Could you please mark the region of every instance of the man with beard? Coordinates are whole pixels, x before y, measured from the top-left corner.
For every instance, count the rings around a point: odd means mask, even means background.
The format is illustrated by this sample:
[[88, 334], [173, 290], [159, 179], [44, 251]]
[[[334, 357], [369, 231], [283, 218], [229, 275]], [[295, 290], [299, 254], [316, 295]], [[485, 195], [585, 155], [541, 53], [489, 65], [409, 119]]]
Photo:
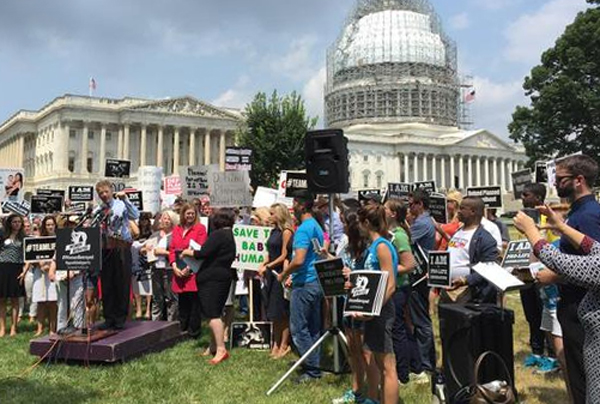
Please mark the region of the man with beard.
[[[290, 303], [290, 329], [294, 344], [302, 357], [317, 341], [321, 335], [321, 309], [323, 294], [318, 280], [314, 262], [319, 258], [318, 253], [313, 246], [318, 243], [321, 247], [324, 241], [322, 228], [312, 214], [314, 202], [312, 195], [308, 194], [294, 199], [294, 215], [300, 224], [294, 236], [293, 243], [293, 257], [290, 263], [278, 276], [278, 281], [283, 282], [291, 274], [292, 289]], [[297, 379], [298, 383], [313, 381], [321, 377], [321, 373], [319, 367], [320, 349], [315, 349], [305, 361], [303, 374]]]
[[[559, 197], [567, 199], [571, 202], [571, 208], [567, 217], [567, 222], [569, 226], [600, 242], [600, 205], [595, 199], [592, 190], [598, 175], [598, 165], [591, 157], [583, 155], [577, 155], [565, 158], [557, 162], [555, 181], [555, 186]], [[581, 301], [586, 294], [586, 290], [577, 286], [566, 283], [559, 283], [560, 299], [557, 310], [558, 318], [563, 331], [563, 337], [569, 385], [574, 404], [585, 403], [586, 397], [586, 382], [583, 361], [583, 354], [584, 332], [578, 317], [577, 310]], [[560, 251], [568, 254], [579, 255], [584, 254], [578, 247], [573, 245], [563, 236], [560, 240]], [[546, 284], [553, 280], [543, 275], [550, 271], [541, 271], [537, 278], [540, 283]]]

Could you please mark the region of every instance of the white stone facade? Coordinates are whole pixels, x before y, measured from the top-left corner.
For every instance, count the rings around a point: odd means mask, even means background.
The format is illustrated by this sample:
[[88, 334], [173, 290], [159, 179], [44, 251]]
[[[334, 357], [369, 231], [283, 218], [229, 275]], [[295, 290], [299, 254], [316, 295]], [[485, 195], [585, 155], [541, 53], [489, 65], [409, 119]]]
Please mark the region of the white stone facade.
[[150, 165], [163, 167], [164, 175], [170, 175], [177, 171], [177, 167], [189, 165], [218, 164], [224, 169], [225, 148], [235, 143], [234, 131], [245, 121], [239, 111], [216, 107], [191, 97], [157, 100], [129, 98], [115, 99], [67, 95], [57, 98], [38, 111], [19, 111], [0, 126], [0, 164], [5, 167], [23, 167], [25, 171], [25, 190], [31, 192], [38, 188], [53, 188], [64, 189], [69, 185], [92, 184], [103, 176], [105, 158], [116, 158], [132, 160], [132, 182], [139, 166]]

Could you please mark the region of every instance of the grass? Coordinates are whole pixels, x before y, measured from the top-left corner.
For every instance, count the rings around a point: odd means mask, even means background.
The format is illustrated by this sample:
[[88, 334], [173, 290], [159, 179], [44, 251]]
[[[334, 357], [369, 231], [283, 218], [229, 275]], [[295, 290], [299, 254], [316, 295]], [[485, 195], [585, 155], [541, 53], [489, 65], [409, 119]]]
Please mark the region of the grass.
[[[285, 383], [269, 398], [264, 394], [288, 368], [288, 362], [269, 360], [267, 352], [240, 350], [233, 350], [231, 359], [216, 367], [209, 366], [206, 359], [199, 356], [203, 342], [186, 341], [163, 352], [148, 355], [124, 364], [83, 366], [44, 362], [25, 377], [19, 376], [38, 359], [28, 354], [29, 340], [33, 335], [33, 326], [21, 324], [17, 338], [0, 338], [0, 404], [21, 404], [55, 403], [66, 404], [101, 403], [165, 403], [192, 404], [267, 403], [271, 404], [298, 403], [330, 403], [332, 399], [339, 396], [349, 385], [348, 376], [325, 375], [321, 381], [299, 387], [289, 382]], [[518, 294], [512, 294], [507, 297], [509, 307], [515, 310], [516, 316], [514, 339], [516, 380], [521, 399], [529, 404], [543, 403], [548, 404], [567, 402], [564, 384], [560, 378], [545, 378], [519, 366], [527, 352], [527, 325], [523, 317]], [[400, 388], [401, 403], [430, 403], [431, 399], [427, 385], [409, 385]]]

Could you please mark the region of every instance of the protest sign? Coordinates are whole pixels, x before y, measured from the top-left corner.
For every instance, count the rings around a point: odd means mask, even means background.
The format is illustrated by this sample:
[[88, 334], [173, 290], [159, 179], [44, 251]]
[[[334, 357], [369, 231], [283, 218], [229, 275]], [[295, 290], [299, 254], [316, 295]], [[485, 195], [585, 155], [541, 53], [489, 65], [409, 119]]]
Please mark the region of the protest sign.
[[268, 259], [268, 253], [266, 244], [272, 229], [268, 227], [253, 226], [247, 225], [234, 225], [233, 230], [234, 237], [236, 244], [236, 258], [231, 267], [240, 269], [257, 271], [261, 263]]
[[211, 169], [209, 166], [187, 166], [179, 168], [179, 176], [181, 183], [182, 196], [186, 199], [190, 200], [196, 198], [209, 194], [209, 176]]
[[436, 185], [435, 181], [419, 181], [421, 182], [417, 182], [413, 183], [413, 190], [420, 189], [421, 189], [426, 192], [431, 193], [437, 192], [436, 191]]
[[238, 322], [231, 325], [231, 348], [235, 347], [259, 350], [270, 350], [272, 343], [272, 322]]
[[252, 167], [252, 155], [253, 151], [249, 148], [237, 147], [227, 147], [225, 153], [225, 171], [251, 171]]
[[68, 186], [68, 199], [72, 202], [86, 202], [93, 201], [94, 197], [94, 186]]
[[87, 209], [87, 205], [89, 205], [85, 202], [72, 202], [68, 207], [67, 212], [78, 213], [82, 213], [86, 211]]
[[285, 197], [289, 198], [293, 198], [296, 196], [304, 194], [308, 190], [307, 177], [306, 173], [294, 172], [289, 172], [289, 170], [286, 174]]
[[333, 259], [316, 261], [314, 264], [319, 280], [322, 289], [325, 297], [332, 297], [343, 296], [347, 293], [344, 287], [346, 279], [343, 273], [344, 264], [342, 258], [335, 258]]
[[448, 222], [447, 213], [447, 200], [445, 196], [446, 195], [434, 193], [430, 195], [430, 203], [429, 208], [430, 214], [435, 220], [437, 223], [444, 224]]
[[29, 215], [31, 206], [29, 202], [25, 200], [17, 201], [6, 200], [2, 202], [2, 211], [5, 213], [15, 213], [22, 216]]
[[382, 306], [387, 284], [388, 273], [384, 271], [359, 270], [357, 271], [352, 271], [350, 275], [350, 283], [354, 286], [347, 293], [344, 309], [344, 316], [356, 314], [371, 316], [379, 316], [381, 311]]
[[367, 201], [368, 200], [372, 197], [377, 195], [380, 199], [382, 196], [382, 191], [379, 189], [364, 189], [362, 190], [358, 190], [358, 198], [359, 202]]
[[556, 166], [557, 160], [551, 160], [546, 163], [546, 170], [547, 184], [551, 186], [555, 184], [556, 172]]
[[428, 260], [427, 256], [423, 250], [418, 243], [412, 243], [411, 246], [411, 250], [413, 254], [415, 261], [415, 266], [413, 270], [409, 273], [409, 282], [414, 286], [423, 281], [427, 275], [428, 269]]
[[228, 172], [212, 172], [209, 178], [209, 187], [211, 191], [210, 200], [211, 206], [218, 207], [248, 207], [252, 206], [253, 198], [249, 190], [250, 183], [249, 176], [247, 171], [230, 171]]
[[287, 175], [287, 171], [282, 171], [280, 174], [278, 186], [278, 195], [277, 202], [286, 205], [290, 209], [293, 205], [293, 198], [286, 197], [286, 189]]
[[64, 190], [46, 189], [36, 189], [36, 195], [49, 196], [59, 196], [63, 198], [63, 200], [65, 196], [65, 192]]
[[398, 199], [407, 200], [409, 195], [412, 190], [412, 185], [408, 183], [388, 183], [387, 199]]
[[15, 201], [19, 201], [23, 200], [24, 176], [24, 170], [21, 168], [0, 168], [0, 201], [8, 200]]
[[167, 195], [181, 195], [182, 191], [182, 187], [181, 182], [179, 175], [171, 175], [173, 176], [168, 176], [164, 178], [164, 193]]
[[517, 200], [521, 199], [522, 193], [526, 185], [531, 184], [532, 182], [532, 174], [530, 169], [527, 169], [511, 173], [513, 191], [514, 199]]
[[56, 250], [56, 236], [47, 236], [43, 237], [28, 237], [24, 238], [24, 262], [38, 262], [52, 259], [54, 257]]
[[129, 200], [140, 212], [144, 210], [143, 195], [141, 191], [125, 191]]
[[433, 287], [441, 287], [446, 288], [451, 287], [450, 253], [447, 251], [429, 251], [428, 264], [429, 271], [428, 280], [428, 286]]
[[265, 207], [269, 207], [278, 201], [278, 190], [268, 188], [259, 186], [256, 191], [253, 201], [252, 207], [254, 208]]
[[509, 242], [502, 263], [502, 268], [528, 268], [529, 266], [532, 251], [532, 247], [528, 240], [518, 240]]
[[74, 229], [66, 228], [57, 230], [56, 241], [56, 250], [57, 270], [82, 271], [89, 273], [96, 273], [101, 267], [100, 227], [90, 227], [88, 228], [78, 228]]
[[110, 159], [106, 159], [105, 166], [105, 177], [114, 178], [129, 178], [130, 174], [131, 165], [131, 161], [127, 160], [116, 159], [112, 159], [108, 158]]
[[51, 214], [56, 213], [62, 211], [63, 197], [59, 196], [43, 195], [33, 195], [31, 198], [31, 213], [46, 214]]
[[535, 183], [547, 183], [548, 179], [546, 169], [546, 162], [539, 162], [539, 161], [535, 163]]
[[153, 166], [142, 166], [138, 168], [138, 181], [137, 188], [142, 192], [145, 211], [151, 212], [153, 214], [160, 212], [160, 195], [162, 180], [162, 168]]
[[500, 186], [491, 186], [487, 187], [475, 187], [467, 188], [467, 196], [480, 197], [483, 201], [486, 208], [502, 208], [502, 192]]

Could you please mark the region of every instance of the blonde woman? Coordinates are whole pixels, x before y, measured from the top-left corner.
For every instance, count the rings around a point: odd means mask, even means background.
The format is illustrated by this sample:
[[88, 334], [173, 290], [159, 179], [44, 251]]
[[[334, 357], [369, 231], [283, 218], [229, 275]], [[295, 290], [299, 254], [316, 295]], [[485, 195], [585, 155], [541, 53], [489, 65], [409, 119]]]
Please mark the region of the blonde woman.
[[277, 359], [282, 358], [290, 352], [289, 340], [290, 336], [289, 325], [289, 304], [284, 298], [284, 292], [283, 285], [277, 281], [275, 273], [281, 273], [286, 260], [290, 258], [292, 250], [293, 226], [293, 221], [288, 209], [285, 205], [277, 203], [271, 206], [269, 222], [273, 229], [267, 242], [268, 260], [262, 263], [259, 269], [259, 273], [265, 281], [265, 287], [262, 288], [264, 309], [266, 313], [267, 320], [273, 322], [274, 332], [274, 342], [270, 357]]

